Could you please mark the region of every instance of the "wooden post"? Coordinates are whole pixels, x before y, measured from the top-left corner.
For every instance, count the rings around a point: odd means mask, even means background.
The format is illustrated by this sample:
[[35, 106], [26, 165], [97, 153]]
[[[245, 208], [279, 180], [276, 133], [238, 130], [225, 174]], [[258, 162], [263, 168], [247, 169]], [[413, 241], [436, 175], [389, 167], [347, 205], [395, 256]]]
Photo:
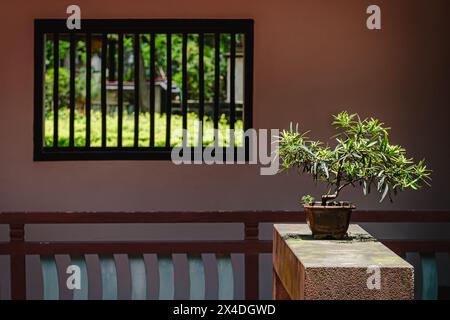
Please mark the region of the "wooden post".
[[[245, 298], [248, 300], [255, 300], [259, 299], [259, 255], [257, 251], [253, 253], [245, 253]], [[245, 240], [258, 240], [259, 234], [259, 224], [254, 222], [250, 223], [245, 223]]]
[[[22, 251], [17, 252], [17, 251], [10, 255], [10, 262], [11, 284], [11, 296], [12, 300], [26, 300], [26, 282], [25, 259], [25, 255]], [[24, 244], [24, 224], [10, 224], [10, 242], [13, 244], [19, 245], [19, 247]]]

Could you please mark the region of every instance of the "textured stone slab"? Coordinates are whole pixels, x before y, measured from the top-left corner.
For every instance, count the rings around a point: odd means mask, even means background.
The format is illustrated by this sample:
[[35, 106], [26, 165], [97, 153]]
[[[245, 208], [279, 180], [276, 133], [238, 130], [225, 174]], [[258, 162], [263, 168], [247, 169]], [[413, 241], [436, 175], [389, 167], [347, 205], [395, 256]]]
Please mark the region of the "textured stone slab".
[[[358, 225], [350, 225], [347, 240], [313, 240], [311, 232], [306, 224], [275, 224], [274, 229], [273, 255], [274, 273], [274, 298], [288, 296], [293, 299], [413, 299], [414, 293], [414, 270], [412, 266], [373, 237]], [[380, 276], [380, 288], [369, 288], [367, 280], [371, 277], [369, 283], [373, 283], [374, 269], [378, 269]], [[275, 292], [280, 291], [280, 284], [285, 293]]]

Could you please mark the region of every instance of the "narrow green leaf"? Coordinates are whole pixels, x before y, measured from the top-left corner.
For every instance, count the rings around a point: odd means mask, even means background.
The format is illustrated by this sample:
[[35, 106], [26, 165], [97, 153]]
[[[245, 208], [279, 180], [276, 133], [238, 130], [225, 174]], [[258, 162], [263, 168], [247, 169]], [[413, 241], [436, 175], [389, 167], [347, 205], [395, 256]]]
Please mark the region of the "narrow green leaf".
[[380, 203], [383, 201], [387, 194], [389, 189], [389, 185], [387, 184], [386, 183], [384, 191], [381, 198]]

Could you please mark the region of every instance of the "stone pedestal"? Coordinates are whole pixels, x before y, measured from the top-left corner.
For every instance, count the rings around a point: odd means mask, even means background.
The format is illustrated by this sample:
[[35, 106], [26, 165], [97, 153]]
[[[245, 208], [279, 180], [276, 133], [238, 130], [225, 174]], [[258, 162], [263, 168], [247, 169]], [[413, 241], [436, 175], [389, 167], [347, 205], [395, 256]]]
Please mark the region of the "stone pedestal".
[[349, 238], [345, 240], [313, 240], [311, 232], [306, 224], [275, 224], [274, 228], [273, 241], [273, 263], [274, 267], [273, 280], [273, 299], [305, 299], [309, 300], [336, 299], [414, 299], [414, 270], [412, 266], [373, 237], [358, 225], [349, 225]]

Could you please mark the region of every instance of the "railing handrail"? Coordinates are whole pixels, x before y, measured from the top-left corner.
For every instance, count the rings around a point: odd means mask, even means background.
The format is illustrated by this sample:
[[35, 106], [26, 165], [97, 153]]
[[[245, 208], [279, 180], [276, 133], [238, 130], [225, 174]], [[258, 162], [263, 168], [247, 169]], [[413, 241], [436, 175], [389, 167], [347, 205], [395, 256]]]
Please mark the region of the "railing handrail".
[[[0, 212], [0, 224], [66, 224], [75, 223], [79, 224], [118, 223], [228, 223], [279, 223], [300, 222], [305, 220], [305, 215], [303, 211], [200, 211], [196, 212], [188, 211], [157, 211], [153, 212]], [[411, 211], [407, 210], [391, 211], [367, 211], [357, 210], [352, 213], [352, 222], [408, 223], [406, 222], [419, 223], [450, 223], [450, 211]]]

